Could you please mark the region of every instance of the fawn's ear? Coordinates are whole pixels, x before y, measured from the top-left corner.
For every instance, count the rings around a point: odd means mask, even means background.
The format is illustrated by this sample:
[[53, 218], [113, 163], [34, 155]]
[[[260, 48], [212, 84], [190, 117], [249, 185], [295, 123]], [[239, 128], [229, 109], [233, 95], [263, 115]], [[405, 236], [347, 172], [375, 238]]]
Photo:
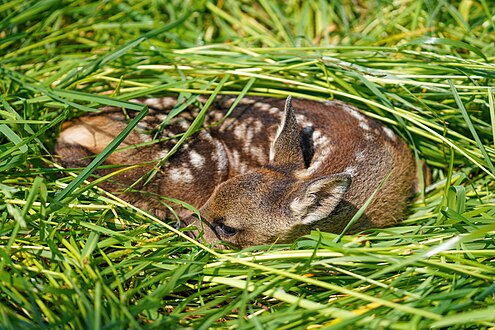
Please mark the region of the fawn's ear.
[[327, 217], [343, 199], [351, 183], [351, 179], [350, 175], [342, 173], [315, 179], [306, 182], [302, 182], [302, 186], [299, 190], [295, 198], [293, 198], [290, 204], [290, 208], [295, 218], [299, 220], [301, 224], [310, 225]]
[[270, 149], [270, 164], [279, 167], [288, 167], [293, 170], [304, 169], [304, 160], [303, 151], [301, 145], [301, 132], [296, 120], [291, 103], [291, 95], [286, 100], [283, 118]]

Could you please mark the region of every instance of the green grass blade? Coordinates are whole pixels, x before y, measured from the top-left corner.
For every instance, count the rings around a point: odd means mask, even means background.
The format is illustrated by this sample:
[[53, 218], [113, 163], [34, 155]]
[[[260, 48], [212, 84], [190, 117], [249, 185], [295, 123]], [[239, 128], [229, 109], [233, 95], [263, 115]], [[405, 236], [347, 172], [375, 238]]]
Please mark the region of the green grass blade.
[[451, 79], [449, 83], [453, 93], [455, 99], [458, 106], [469, 129], [475, 140], [477, 145], [481, 152], [491, 172], [491, 174], [495, 175], [495, 168], [490, 157], [487, 152], [473, 125], [473, 124], [456, 89]]
[[475, 322], [486, 322], [495, 321], [495, 307], [491, 306], [483, 309], [467, 312], [461, 313], [447, 317], [435, 322], [430, 326], [433, 328], [441, 328], [453, 326], [457, 326], [465, 324], [469, 324]]

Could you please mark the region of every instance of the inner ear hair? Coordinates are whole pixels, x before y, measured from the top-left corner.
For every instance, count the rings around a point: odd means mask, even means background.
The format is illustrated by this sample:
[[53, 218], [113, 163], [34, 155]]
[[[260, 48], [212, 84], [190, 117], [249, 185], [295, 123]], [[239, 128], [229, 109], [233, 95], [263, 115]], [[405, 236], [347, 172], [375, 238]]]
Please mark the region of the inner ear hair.
[[300, 137], [300, 143], [303, 155], [304, 163], [304, 167], [307, 168], [310, 166], [312, 159], [314, 155], [314, 142], [313, 138], [314, 128], [311, 126], [306, 126], [301, 130]]
[[290, 208], [294, 215], [300, 219], [300, 223], [306, 225], [311, 225], [329, 216], [331, 213], [343, 199], [351, 183], [351, 178], [349, 174], [342, 173], [302, 182], [302, 186], [297, 195], [290, 204]]

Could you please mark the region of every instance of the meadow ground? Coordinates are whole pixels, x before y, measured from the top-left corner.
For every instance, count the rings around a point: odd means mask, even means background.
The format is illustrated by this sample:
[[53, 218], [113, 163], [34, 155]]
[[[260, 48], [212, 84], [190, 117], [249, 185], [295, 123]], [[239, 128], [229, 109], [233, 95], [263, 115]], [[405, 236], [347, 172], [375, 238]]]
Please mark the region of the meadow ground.
[[[246, 1], [158, 1], [12, 0], [0, 4], [0, 328], [11, 329], [219, 328], [254, 329], [423, 329], [428, 328], [495, 329], [495, 124], [495, 8], [490, 0], [434, 1], [282, 1], [268, 0]], [[289, 245], [278, 245], [237, 251], [213, 249], [190, 240], [171, 226], [175, 219], [157, 219], [86, 181], [98, 164], [117, 146], [113, 144], [87, 169], [62, 169], [52, 157], [54, 142], [63, 121], [107, 105], [125, 106], [125, 101], [135, 97], [218, 93], [297, 97], [321, 100], [336, 98], [354, 104], [401, 135], [431, 170], [432, 182], [417, 197], [406, 220], [393, 228], [371, 230], [354, 236], [315, 232]]]

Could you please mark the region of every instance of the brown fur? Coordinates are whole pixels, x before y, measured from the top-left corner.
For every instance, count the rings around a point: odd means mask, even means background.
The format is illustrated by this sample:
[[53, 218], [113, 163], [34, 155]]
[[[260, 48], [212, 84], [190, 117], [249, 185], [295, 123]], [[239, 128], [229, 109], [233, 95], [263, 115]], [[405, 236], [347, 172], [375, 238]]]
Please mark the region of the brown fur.
[[[171, 139], [137, 148], [131, 146], [151, 140], [149, 132], [154, 135], [165, 114], [177, 103], [173, 98], [141, 100], [151, 106], [150, 115], [145, 118], [140, 130], [135, 130], [123, 143], [124, 149], [111, 155], [106, 164], [130, 165], [139, 163], [143, 166], [115, 177], [104, 186], [139, 206], [163, 216], [166, 209], [161, 203], [159, 195], [181, 199], [200, 209], [203, 222], [191, 217], [186, 221], [204, 229], [203, 238], [209, 243], [221, 240], [240, 247], [273, 242], [289, 242], [315, 228], [332, 232], [340, 232], [356, 212], [372, 194], [386, 175], [391, 174], [358, 223], [352, 229], [353, 233], [368, 228], [389, 226], [401, 220], [415, 185], [415, 162], [406, 144], [379, 123], [367, 117], [348, 105], [337, 101], [323, 103], [303, 100], [288, 101], [284, 112], [284, 100], [264, 98], [245, 98], [236, 108], [230, 117], [220, 125], [200, 132], [166, 163], [148, 185], [138, 185], [139, 193], [126, 192], [125, 188], [144, 175], [157, 163], [158, 155], [171, 148], [176, 141], [174, 136], [186, 130], [198, 109], [192, 108], [173, 119], [164, 131], [158, 132], [158, 137]], [[88, 156], [98, 154], [127, 124], [127, 117], [120, 109], [108, 108], [101, 113], [86, 116], [65, 124], [55, 149], [66, 166], [86, 166], [89, 162]], [[226, 112], [234, 99], [226, 97], [217, 99], [209, 110], [205, 125], [218, 121]]]

